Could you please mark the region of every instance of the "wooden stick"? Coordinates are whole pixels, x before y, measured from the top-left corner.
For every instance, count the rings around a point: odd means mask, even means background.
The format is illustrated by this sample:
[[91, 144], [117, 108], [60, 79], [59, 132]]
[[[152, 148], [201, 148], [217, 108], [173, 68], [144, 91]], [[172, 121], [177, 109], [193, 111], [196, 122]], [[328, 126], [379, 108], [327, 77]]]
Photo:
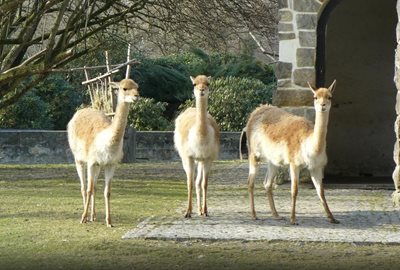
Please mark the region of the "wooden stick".
[[[66, 72], [81, 71], [85, 69], [89, 70], [96, 69], [105, 68], [108, 66], [104, 65], [98, 65], [100, 66], [83, 67], [67, 69], [52, 69], [49, 71], [54, 72]], [[118, 64], [110, 65], [111, 68], [115, 68], [119, 67], [120, 68], [125, 66], [129, 64], [138, 64], [141, 62], [135, 59], [133, 59], [128, 62], [122, 64]]]
[[111, 71], [92, 79], [82, 82], [83, 85], [93, 82], [98, 81], [96, 80], [101, 80], [101, 79], [111, 75], [112, 74], [116, 73], [120, 70], [118, 69], [115, 69], [111, 70]]
[[[131, 62], [130, 61], [130, 60], [131, 44], [128, 44], [127, 60], [127, 63]], [[127, 80], [130, 76], [131, 66], [130, 64], [127, 65], [126, 74], [126, 78]]]

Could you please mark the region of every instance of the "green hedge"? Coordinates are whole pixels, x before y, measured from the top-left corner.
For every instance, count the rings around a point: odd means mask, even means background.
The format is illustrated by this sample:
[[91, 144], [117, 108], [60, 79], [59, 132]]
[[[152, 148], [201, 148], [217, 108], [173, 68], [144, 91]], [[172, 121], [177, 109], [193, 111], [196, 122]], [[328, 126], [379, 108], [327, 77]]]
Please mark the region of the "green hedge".
[[[272, 94], [275, 88], [275, 84], [266, 85], [259, 80], [254, 79], [230, 77], [211, 80], [208, 108], [209, 113], [213, 116], [223, 131], [240, 131], [245, 127], [249, 114], [259, 105], [265, 103], [270, 103], [272, 98]], [[188, 107], [194, 106], [194, 100], [188, 100], [180, 107], [180, 111], [182, 111]]]
[[144, 131], [148, 131], [157, 130], [161, 131], [168, 130], [172, 130], [172, 123], [163, 116], [165, 112], [167, 103], [163, 102], [158, 102], [151, 98], [139, 98], [138, 102], [133, 103], [130, 111], [128, 117], [128, 124], [133, 127], [137, 130]]

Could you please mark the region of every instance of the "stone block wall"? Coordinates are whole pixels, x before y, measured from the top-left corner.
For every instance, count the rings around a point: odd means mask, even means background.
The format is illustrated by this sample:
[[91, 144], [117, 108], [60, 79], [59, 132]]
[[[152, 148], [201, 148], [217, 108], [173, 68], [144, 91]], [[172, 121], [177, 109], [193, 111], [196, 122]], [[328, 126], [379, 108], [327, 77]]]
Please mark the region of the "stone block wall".
[[[69, 148], [66, 131], [28, 130], [0, 130], [0, 164], [49, 164], [72, 163], [74, 162], [73, 156]], [[153, 132], [136, 132], [132, 129], [127, 129], [124, 139], [124, 155], [123, 162], [128, 163], [138, 161], [150, 161], [155, 160], [160, 161], [165, 160], [172, 161], [180, 159], [174, 148], [172, 131], [162, 132], [157, 131]], [[220, 160], [226, 160], [239, 159], [240, 132], [221, 132], [221, 149], [219, 157]]]
[[52, 131], [30, 130], [0, 130], [0, 163], [7, 164], [44, 164], [51, 163], [55, 164], [60, 163], [73, 163], [73, 158], [68, 146], [67, 135], [65, 131]]
[[[145, 131], [141, 132], [136, 132], [136, 160], [180, 160], [179, 156], [177, 152], [174, 147], [173, 138], [173, 132], [169, 131], [161, 132], [163, 131], [150, 131], [146, 132]], [[221, 149], [219, 159], [223, 160], [238, 159], [239, 157], [239, 150], [240, 132], [221, 132]]]
[[278, 106], [282, 107], [287, 106], [291, 107], [306, 106], [312, 106], [312, 93], [308, 90], [307, 81], [315, 85], [315, 67], [316, 51], [318, 15], [323, 5], [324, 0], [278, 0], [280, 21], [278, 26], [279, 38], [279, 62], [277, 63], [275, 73], [278, 80], [278, 89], [273, 98], [273, 103]]

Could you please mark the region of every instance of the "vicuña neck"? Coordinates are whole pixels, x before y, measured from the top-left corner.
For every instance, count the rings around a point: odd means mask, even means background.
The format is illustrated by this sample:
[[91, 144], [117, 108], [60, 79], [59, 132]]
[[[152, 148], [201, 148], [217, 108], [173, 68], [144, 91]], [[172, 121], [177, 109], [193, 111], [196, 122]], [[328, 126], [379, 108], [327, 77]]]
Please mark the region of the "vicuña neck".
[[116, 108], [116, 110], [112, 123], [111, 127], [112, 131], [112, 141], [115, 143], [119, 143], [123, 138], [125, 131], [125, 130], [127, 123], [127, 118], [128, 116], [130, 103], [120, 102], [119, 102]]
[[320, 153], [325, 149], [326, 143], [327, 128], [328, 124], [329, 116], [329, 112], [316, 112], [314, 128], [313, 135], [313, 141], [314, 149], [315, 153]]
[[195, 124], [198, 130], [198, 131], [201, 135], [205, 135], [207, 132], [207, 126], [206, 122], [207, 114], [207, 98], [202, 98], [200, 97], [196, 99], [196, 124]]

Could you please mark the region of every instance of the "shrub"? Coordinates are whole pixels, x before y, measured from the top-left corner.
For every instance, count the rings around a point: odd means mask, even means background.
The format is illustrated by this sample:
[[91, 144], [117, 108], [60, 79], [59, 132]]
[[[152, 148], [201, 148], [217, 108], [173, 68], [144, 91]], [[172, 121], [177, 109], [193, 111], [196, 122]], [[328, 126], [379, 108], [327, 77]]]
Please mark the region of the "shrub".
[[75, 86], [66, 80], [60, 74], [56, 74], [48, 77], [45, 81], [36, 87], [35, 92], [40, 98], [43, 101], [48, 104], [49, 108], [49, 114], [50, 120], [54, 129], [59, 130], [64, 130], [69, 121], [72, 117], [76, 110], [76, 108], [80, 106], [83, 101], [83, 96], [85, 92], [81, 90], [82, 86]]
[[143, 58], [139, 60], [142, 63], [133, 68], [131, 74], [133, 79], [139, 83], [141, 95], [145, 97], [152, 98], [158, 101], [171, 103], [182, 102], [190, 97], [190, 90], [191, 84], [188, 73], [186, 72], [186, 68], [184, 64], [173, 61], [168, 58], [163, 58], [153, 59]]
[[[234, 77], [228, 77], [211, 80], [210, 86], [209, 103], [208, 110], [220, 126], [221, 130], [226, 131], [241, 131], [245, 126], [249, 115], [259, 104], [271, 102], [272, 97], [272, 93], [275, 87], [275, 84], [264, 85], [260, 80]], [[180, 111], [194, 105], [194, 100], [188, 100], [180, 107]]]
[[31, 91], [26, 94], [16, 103], [5, 108], [0, 111], [0, 128], [11, 128], [34, 129], [52, 129], [53, 127], [51, 119], [49, 115], [50, 110], [50, 106], [39, 97], [36, 93]]
[[166, 102], [157, 102], [151, 98], [140, 98], [137, 102], [133, 103], [130, 111], [128, 117], [128, 124], [133, 127], [137, 130], [143, 131], [160, 130], [172, 130], [172, 125], [163, 115], [166, 109]]
[[51, 75], [33, 89], [23, 96], [14, 104], [0, 111], [0, 127], [5, 128], [18, 128], [41, 129], [51, 129], [64, 130], [68, 122], [74, 113], [76, 108], [82, 103], [82, 98], [83, 94], [67, 81], [60, 75]]
[[190, 98], [192, 86], [189, 76], [196, 76], [200, 74], [211, 76], [215, 79], [225, 77], [242, 77], [258, 79], [265, 84], [274, 83], [275, 79], [273, 71], [271, 67], [263, 64], [255, 59], [252, 55], [246, 54], [239, 55], [215, 53], [208, 54], [200, 49], [192, 49], [191, 51], [159, 58], [152, 59], [141, 56], [137, 56], [141, 63], [132, 69], [132, 77], [139, 83], [142, 96], [152, 98], [158, 101], [167, 102], [171, 104], [181, 103]]

